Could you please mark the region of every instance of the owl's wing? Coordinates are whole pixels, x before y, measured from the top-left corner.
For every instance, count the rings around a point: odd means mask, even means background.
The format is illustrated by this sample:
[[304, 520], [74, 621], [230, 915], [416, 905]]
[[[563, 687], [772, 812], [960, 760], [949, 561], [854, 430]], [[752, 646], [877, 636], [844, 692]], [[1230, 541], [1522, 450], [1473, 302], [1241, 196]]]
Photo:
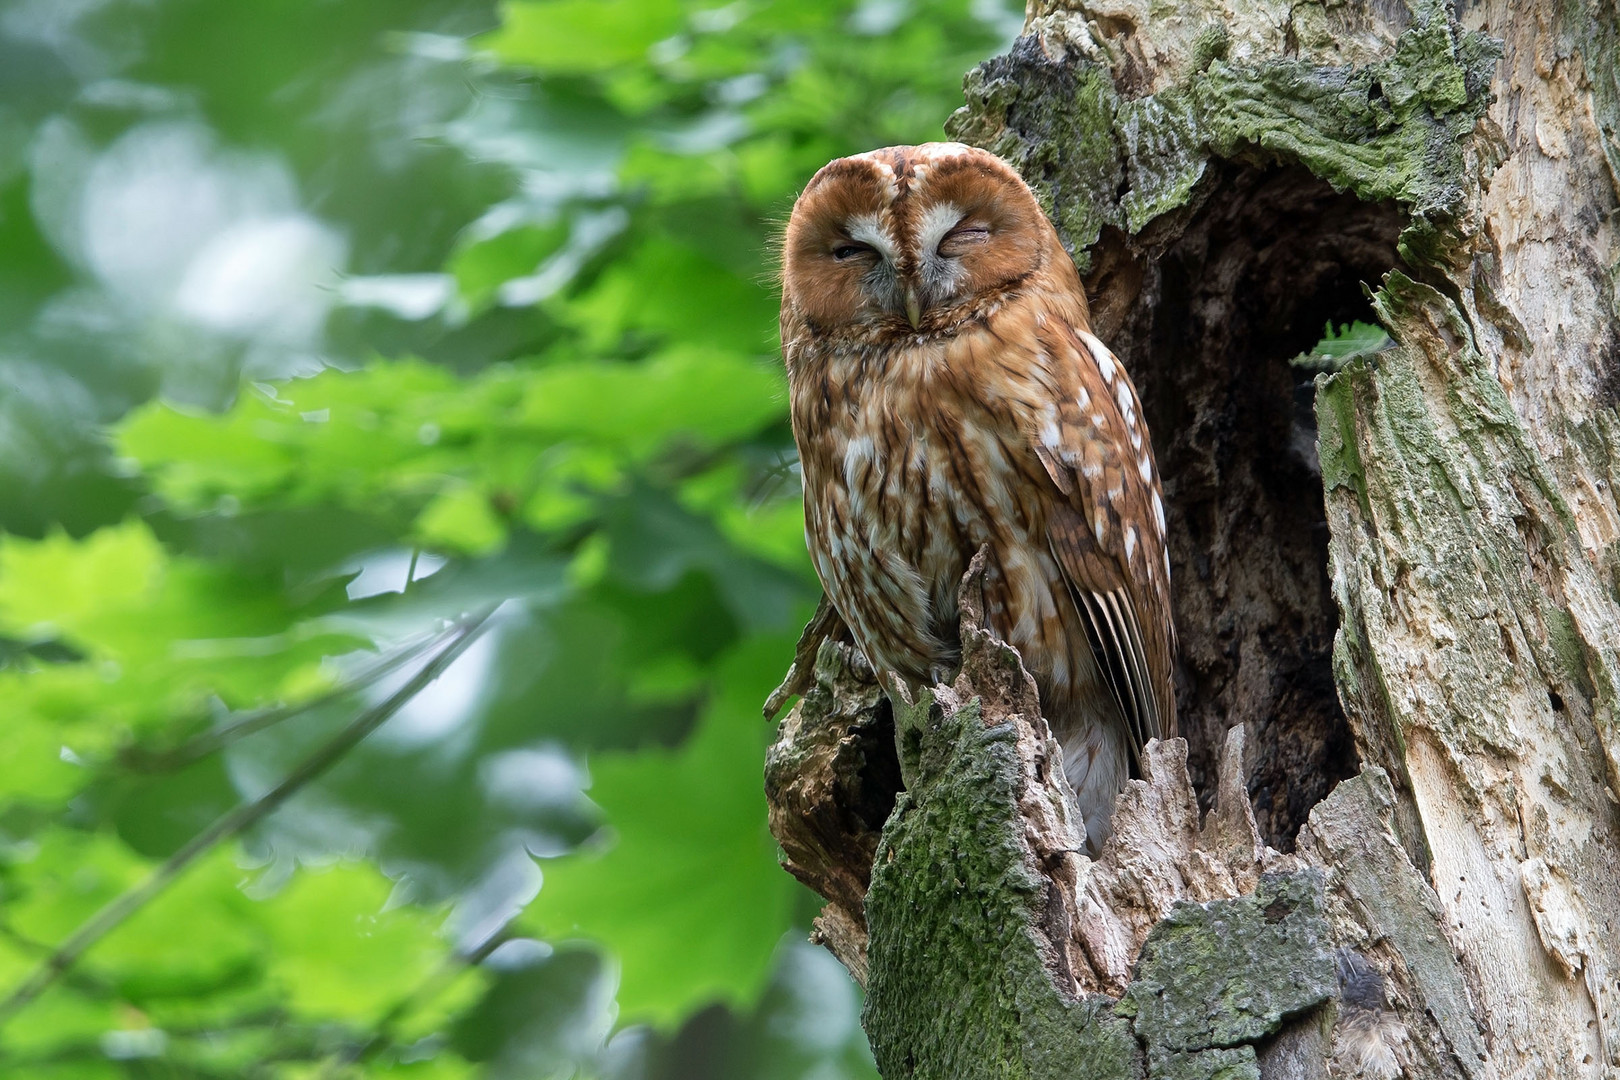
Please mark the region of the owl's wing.
[[1170, 606], [1165, 527], [1157, 474], [1136, 394], [1122, 366], [1095, 336], [1066, 322], [1048, 319], [1041, 332], [1051, 362], [1056, 422], [1045, 422], [1031, 435], [1035, 451], [1060, 494], [1048, 510], [1048, 542], [1088, 633], [1093, 652], [1125, 718], [1135, 758], [1149, 740], [1175, 734], [1173, 671], [1174, 632]]

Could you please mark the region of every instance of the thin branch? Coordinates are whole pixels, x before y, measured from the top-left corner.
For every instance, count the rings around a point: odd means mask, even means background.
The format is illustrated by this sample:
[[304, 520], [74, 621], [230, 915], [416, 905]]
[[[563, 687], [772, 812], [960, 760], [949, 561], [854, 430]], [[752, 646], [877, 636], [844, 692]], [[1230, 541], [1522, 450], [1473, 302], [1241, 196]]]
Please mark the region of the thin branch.
[[[93, 1000], [117, 1002], [133, 1006], [126, 996], [110, 983], [94, 974], [78, 971], [64, 973], [62, 981], [77, 993]], [[23, 951], [36, 957], [47, 957], [53, 950], [49, 944], [24, 935], [9, 924], [2, 924], [0, 928], [0, 937]], [[0, 1049], [0, 1060], [6, 1060], [5, 1052]]]
[[284, 721], [325, 706], [372, 685], [430, 649], [437, 639], [429, 637], [378, 661], [353, 679], [304, 702], [247, 713], [168, 750], [152, 752], [136, 746], [125, 748], [119, 755], [119, 763], [138, 772], [151, 773], [170, 771], [184, 767], [241, 739]]
[[269, 815], [303, 787], [326, 772], [372, 732], [448, 668], [485, 629], [495, 609], [491, 606], [458, 627], [441, 650], [413, 677], [385, 701], [361, 713], [354, 721], [304, 759], [280, 784], [253, 802], [244, 804], [220, 818], [168, 858], [147, 879], [109, 902], [63, 942], [0, 1002], [0, 1026], [6, 1023], [60, 978], [90, 948], [163, 891], [192, 864], [218, 844], [236, 836]]

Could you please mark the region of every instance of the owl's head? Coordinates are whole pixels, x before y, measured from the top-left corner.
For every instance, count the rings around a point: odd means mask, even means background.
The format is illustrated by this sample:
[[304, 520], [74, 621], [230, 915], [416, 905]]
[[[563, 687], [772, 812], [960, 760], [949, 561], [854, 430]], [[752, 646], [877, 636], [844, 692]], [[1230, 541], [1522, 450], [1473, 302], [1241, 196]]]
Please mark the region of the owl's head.
[[1007, 165], [990, 153], [954, 142], [881, 149], [831, 162], [816, 173], [796, 202], [783, 240], [783, 318], [791, 312], [817, 335], [869, 340], [883, 332], [908, 335], [946, 331], [998, 301], [1057, 257], [1068, 261], [1028, 185]]

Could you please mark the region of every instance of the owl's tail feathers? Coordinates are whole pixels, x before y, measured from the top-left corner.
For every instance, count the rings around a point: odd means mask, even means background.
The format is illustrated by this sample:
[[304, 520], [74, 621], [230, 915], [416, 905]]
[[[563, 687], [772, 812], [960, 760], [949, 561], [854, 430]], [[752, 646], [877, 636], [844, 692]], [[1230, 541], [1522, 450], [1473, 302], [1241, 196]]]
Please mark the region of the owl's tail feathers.
[[1395, 1049], [1407, 1039], [1406, 1029], [1396, 1013], [1388, 1007], [1383, 976], [1360, 952], [1343, 947], [1335, 953], [1340, 1001], [1336, 1030], [1349, 1058], [1357, 1063], [1363, 1075], [1391, 1080], [1402, 1072]]

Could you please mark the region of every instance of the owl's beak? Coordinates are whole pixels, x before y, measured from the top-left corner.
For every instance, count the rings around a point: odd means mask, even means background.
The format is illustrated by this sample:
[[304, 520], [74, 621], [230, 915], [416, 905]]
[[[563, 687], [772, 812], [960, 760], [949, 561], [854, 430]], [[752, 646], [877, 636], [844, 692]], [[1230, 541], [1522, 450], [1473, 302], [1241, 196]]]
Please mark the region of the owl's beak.
[[916, 330], [920, 324], [920, 306], [915, 287], [907, 285], [906, 294], [906, 312], [911, 326]]

